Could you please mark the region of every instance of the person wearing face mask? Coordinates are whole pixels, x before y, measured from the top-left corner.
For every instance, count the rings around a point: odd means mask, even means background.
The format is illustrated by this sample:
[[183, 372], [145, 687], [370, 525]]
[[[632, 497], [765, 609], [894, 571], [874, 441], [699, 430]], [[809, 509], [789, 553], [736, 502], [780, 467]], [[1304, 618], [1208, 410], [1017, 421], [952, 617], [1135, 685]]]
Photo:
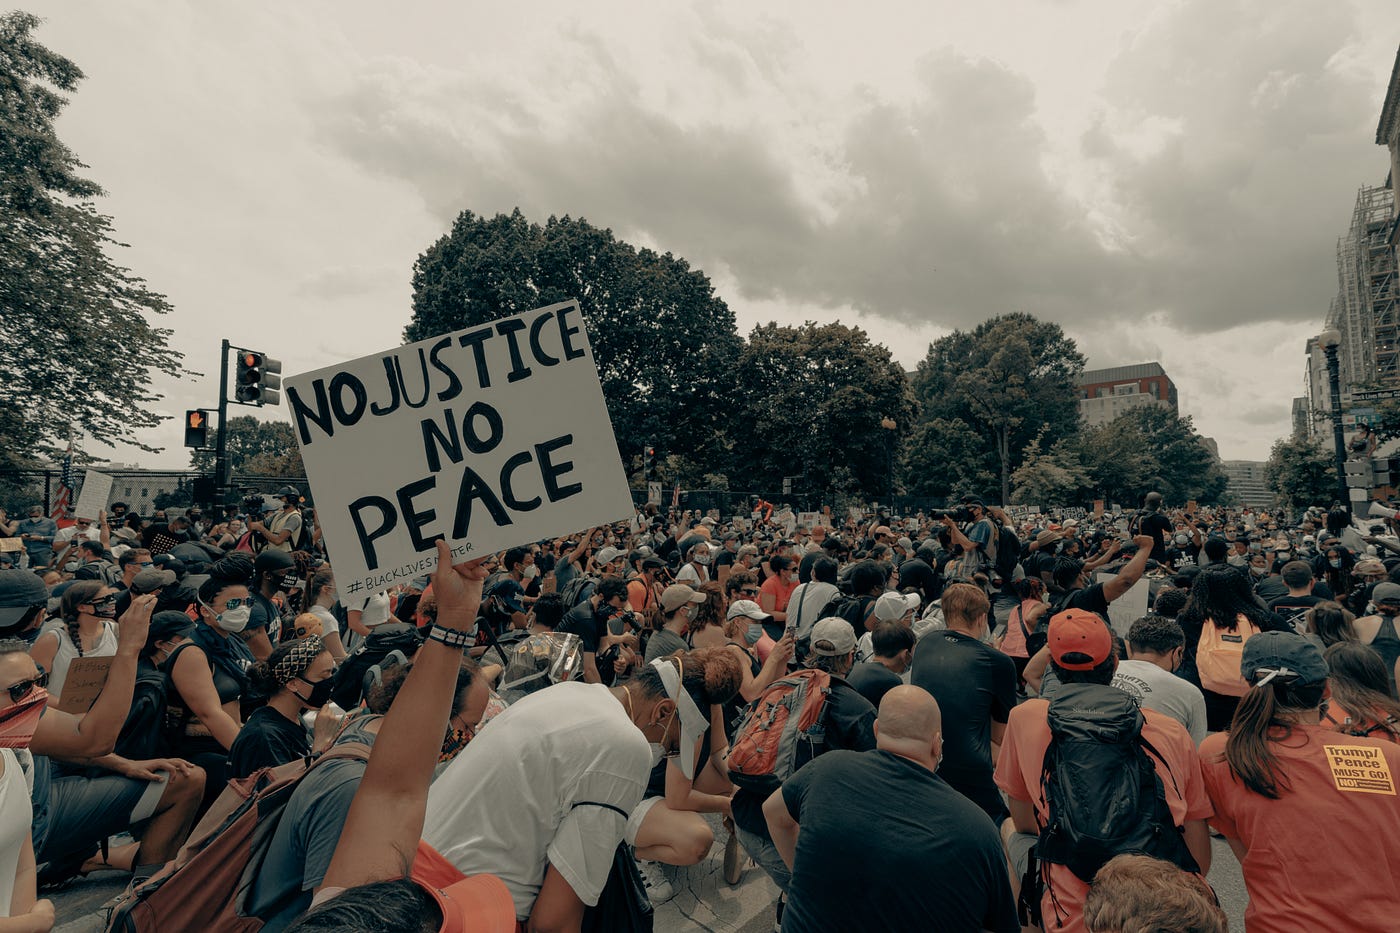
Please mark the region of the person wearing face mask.
[[342, 643], [339, 632], [339, 623], [331, 609], [338, 603], [338, 598], [333, 569], [328, 565], [323, 565], [311, 577], [308, 593], [310, 604], [306, 611], [315, 616], [321, 622], [323, 643], [337, 664], [346, 658], [347, 653]]
[[249, 623], [240, 634], [256, 660], [266, 660], [280, 639], [282, 624], [282, 612], [285, 605], [284, 590], [295, 584], [296, 564], [290, 553], [278, 550], [268, 549], [257, 555], [254, 564], [253, 591], [251, 595]]
[[690, 538], [694, 543], [687, 548], [685, 561], [676, 574], [676, 582], [696, 587], [710, 580], [709, 566], [710, 558], [709, 543], [697, 538]]
[[3, 929], [49, 931], [55, 923], [54, 905], [48, 900], [37, 899], [35, 854], [31, 832], [32, 808], [24, 773], [15, 751], [28, 748], [47, 703], [46, 678], [26, 653], [25, 642], [15, 639], [0, 640], [0, 916]]
[[1135, 697], [1142, 707], [1155, 710], [1181, 722], [1197, 745], [1207, 736], [1205, 696], [1199, 688], [1173, 673], [1180, 663], [1184, 650], [1184, 636], [1180, 627], [1174, 620], [1156, 615], [1147, 615], [1132, 623], [1126, 640], [1129, 658], [1118, 663], [1111, 685]]
[[324, 749], [312, 747], [301, 720], [303, 710], [317, 710], [317, 730], [327, 745], [332, 735], [323, 735], [331, 728], [323, 722], [329, 718], [326, 705], [333, 685], [334, 661], [319, 636], [311, 636], [280, 645], [268, 659], [252, 666], [248, 672], [249, 681], [256, 690], [269, 696], [268, 704], [251, 713], [229, 750], [229, 775], [234, 778], [246, 777], [261, 768], [275, 766]]
[[49, 672], [49, 704], [56, 707], [59, 703], [71, 663], [75, 658], [115, 656], [118, 641], [116, 623], [117, 590], [99, 581], [78, 581], [69, 585], [60, 600], [61, 619], [52, 620], [44, 625], [29, 654], [41, 668]]
[[773, 617], [773, 621], [765, 626], [769, 634], [774, 640], [780, 638], [787, 622], [787, 611], [791, 597], [798, 585], [797, 568], [796, 564], [791, 558], [779, 555], [770, 558], [769, 565], [773, 572], [771, 576], [764, 580], [760, 588], [759, 604], [762, 609]]
[[697, 604], [704, 602], [705, 595], [683, 584], [674, 584], [663, 591], [660, 601], [660, 614], [657, 621], [661, 626], [652, 632], [645, 649], [644, 662], [648, 664], [655, 660], [688, 649], [686, 635], [689, 629], [689, 623]]
[[210, 579], [200, 587], [196, 604], [199, 617], [189, 635], [188, 643], [165, 646], [155, 653], [152, 660], [170, 677], [168, 701], [173, 719], [171, 726], [176, 736], [174, 753], [204, 768], [207, 775], [204, 805], [212, 803], [227, 781], [227, 756], [243, 722], [240, 701], [249, 688], [247, 670], [255, 661], [240, 635], [247, 625], [251, 611], [247, 583], [252, 571], [251, 560], [239, 552], [217, 562], [210, 568]]

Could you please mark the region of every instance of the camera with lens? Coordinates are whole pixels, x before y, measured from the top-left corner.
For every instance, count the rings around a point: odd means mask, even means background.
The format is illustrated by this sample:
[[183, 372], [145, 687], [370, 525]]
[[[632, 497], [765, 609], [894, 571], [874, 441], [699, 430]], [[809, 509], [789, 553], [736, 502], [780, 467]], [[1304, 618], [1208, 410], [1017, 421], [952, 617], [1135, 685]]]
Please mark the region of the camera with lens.
[[974, 521], [975, 517], [969, 508], [965, 506], [959, 506], [952, 509], [944, 510], [931, 510], [931, 516], [935, 521], [943, 519], [945, 517], [949, 517], [959, 524], [965, 524]]

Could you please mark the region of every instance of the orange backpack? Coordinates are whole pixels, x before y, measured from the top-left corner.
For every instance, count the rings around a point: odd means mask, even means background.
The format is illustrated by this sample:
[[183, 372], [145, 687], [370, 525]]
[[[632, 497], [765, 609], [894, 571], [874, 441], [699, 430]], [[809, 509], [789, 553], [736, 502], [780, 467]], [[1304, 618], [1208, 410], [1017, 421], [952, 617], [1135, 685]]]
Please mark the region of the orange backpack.
[[831, 692], [831, 675], [818, 669], [804, 669], [775, 681], [752, 703], [733, 740], [727, 763], [730, 779], [736, 786], [767, 795], [793, 773], [825, 749], [824, 711]]
[[1245, 642], [1260, 631], [1245, 615], [1241, 614], [1236, 617], [1234, 630], [1218, 628], [1210, 618], [1204, 620], [1196, 654], [1196, 664], [1200, 683], [1203, 689], [1222, 695], [1241, 697], [1248, 691], [1248, 685], [1241, 673], [1242, 652]]

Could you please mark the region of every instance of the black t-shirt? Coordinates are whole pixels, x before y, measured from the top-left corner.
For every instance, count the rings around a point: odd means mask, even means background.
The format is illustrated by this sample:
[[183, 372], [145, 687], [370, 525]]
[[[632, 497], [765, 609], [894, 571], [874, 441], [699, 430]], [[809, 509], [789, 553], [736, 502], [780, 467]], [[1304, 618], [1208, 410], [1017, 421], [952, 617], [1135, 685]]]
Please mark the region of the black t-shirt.
[[737, 556], [737, 551], [732, 551], [723, 546], [715, 556], [713, 564], [717, 568], [723, 566], [732, 566]]
[[1166, 560], [1165, 536], [1173, 531], [1173, 524], [1169, 518], [1159, 512], [1152, 512], [1142, 517], [1138, 525], [1138, 533], [1148, 535], [1153, 538], [1153, 545], [1150, 558], [1161, 562]]
[[1030, 553], [1023, 562], [1023, 567], [1026, 577], [1043, 580], [1042, 574], [1053, 574], [1054, 566], [1056, 559], [1051, 549], [1053, 544], [1044, 549], [1038, 550]]
[[558, 631], [579, 635], [582, 645], [582, 651], [596, 654], [602, 637], [608, 633], [605, 623], [594, 610], [591, 600], [587, 600], [567, 612], [557, 627]]
[[998, 824], [1008, 813], [994, 783], [991, 750], [991, 722], [1005, 723], [1016, 702], [1017, 674], [1014, 663], [1008, 656], [969, 635], [952, 630], [929, 633], [916, 645], [910, 682], [928, 691], [938, 702], [942, 712], [943, 756], [940, 773], [949, 784], [983, 808]]
[[1104, 593], [1104, 583], [1095, 583], [1088, 586], [1071, 592], [1059, 598], [1053, 605], [1052, 614], [1056, 614], [1070, 608], [1076, 608], [1097, 613], [1108, 622], [1108, 613], [1109, 603]]
[[235, 778], [246, 777], [261, 768], [279, 765], [309, 754], [311, 747], [307, 731], [299, 721], [293, 722], [272, 707], [261, 707], [252, 713], [237, 735], [229, 752], [229, 776]]
[[919, 764], [887, 751], [834, 751], [824, 755], [783, 783], [782, 796], [790, 814], [800, 825], [783, 924], [784, 933], [815, 931], [984, 930], [1010, 933], [1020, 930], [997, 828], [977, 807], [965, 800], [940, 777]]
[[[844, 749], [854, 751], [867, 751], [875, 748], [876, 744], [873, 726], [876, 716], [876, 709], [842, 678], [832, 675], [831, 690], [823, 716], [826, 729], [826, 750]], [[755, 793], [740, 787], [732, 799], [733, 822], [744, 830], [767, 839], [770, 835], [762, 811], [762, 806], [768, 795]]]
[[872, 660], [856, 664], [847, 676], [848, 683], [877, 709], [884, 694], [894, 687], [902, 685], [902, 679], [882, 664]]
[[806, 583], [811, 581], [812, 577], [812, 568], [818, 559], [826, 556], [824, 551], [819, 548], [815, 548], [803, 556], [798, 566], [798, 578], [800, 583]]
[[1325, 600], [1313, 595], [1295, 596], [1285, 595], [1269, 601], [1268, 607], [1293, 627], [1295, 631], [1302, 634], [1304, 627], [1304, 616], [1311, 609]]

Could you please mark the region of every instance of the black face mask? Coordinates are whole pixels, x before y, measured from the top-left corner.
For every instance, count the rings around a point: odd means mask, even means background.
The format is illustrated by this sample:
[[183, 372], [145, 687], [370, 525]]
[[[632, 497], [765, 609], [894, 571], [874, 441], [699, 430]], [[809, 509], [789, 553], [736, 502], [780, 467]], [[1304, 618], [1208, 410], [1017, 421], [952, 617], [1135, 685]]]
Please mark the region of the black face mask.
[[319, 681], [312, 683], [303, 679], [303, 683], [310, 683], [311, 689], [309, 694], [301, 700], [308, 706], [315, 709], [320, 709], [330, 700], [333, 687], [334, 676], [330, 675]]

